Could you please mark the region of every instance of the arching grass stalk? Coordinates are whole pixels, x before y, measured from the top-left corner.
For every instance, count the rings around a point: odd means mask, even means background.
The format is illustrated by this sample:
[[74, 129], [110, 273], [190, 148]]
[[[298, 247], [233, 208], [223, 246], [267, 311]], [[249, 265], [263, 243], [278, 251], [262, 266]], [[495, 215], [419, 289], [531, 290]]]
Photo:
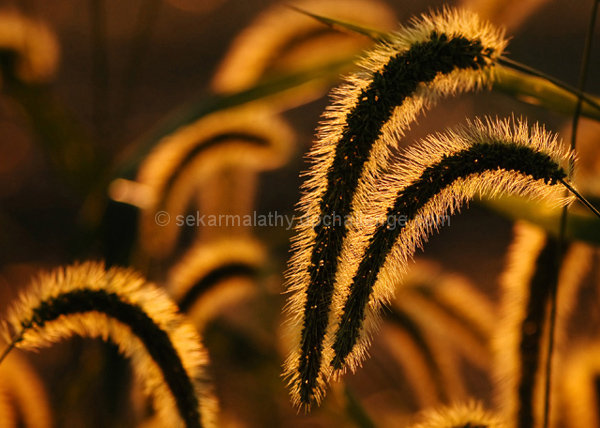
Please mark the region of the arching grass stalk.
[[[591, 96], [566, 83], [555, 77], [529, 66], [504, 56], [500, 56], [497, 63], [503, 66], [549, 82], [570, 94], [579, 97], [589, 105], [600, 112], [600, 103]], [[389, 41], [393, 38], [391, 34], [383, 31], [325, 16], [310, 12], [294, 6], [289, 7], [324, 24], [332, 28], [338, 28], [341, 30], [353, 32], [370, 38], [376, 42], [382, 42]], [[502, 77], [500, 79], [499, 84], [505, 92], [508, 89], [501, 80], [507, 77], [505, 72]], [[522, 85], [532, 84], [532, 82], [521, 82]], [[511, 86], [510, 94], [516, 89]], [[562, 102], [569, 103], [563, 97]]]
[[352, 279], [348, 294], [340, 311], [333, 347], [334, 355], [331, 364], [339, 375], [348, 368], [355, 369], [364, 358], [369, 342], [369, 336], [379, 316], [381, 306], [391, 298], [399, 273], [405, 270], [407, 262], [445, 216], [457, 210], [463, 203], [478, 194], [494, 195], [508, 193], [535, 198], [543, 198], [558, 204], [567, 204], [572, 198], [563, 197], [561, 181], [567, 174], [561, 164], [566, 164], [571, 156], [569, 151], [561, 149], [555, 137], [536, 125], [530, 130], [523, 122], [493, 121], [488, 119], [485, 123], [478, 120], [458, 130], [432, 136], [406, 153], [403, 160], [382, 186], [383, 191], [395, 195], [394, 201], [388, 208], [386, 216], [369, 237], [366, 249], [356, 261], [345, 266]]
[[25, 292], [9, 312], [3, 331], [5, 337], [12, 340], [11, 344], [22, 349], [35, 349], [47, 346], [74, 335], [109, 340], [119, 347], [120, 352], [131, 359], [134, 371], [145, 384], [147, 392], [153, 396], [155, 406], [166, 426], [206, 427], [214, 424], [216, 401], [212, 396], [204, 369], [207, 363], [207, 358], [194, 327], [187, 323], [177, 312], [177, 308], [163, 291], [148, 283], [133, 271], [116, 268], [105, 271], [101, 263], [85, 263], [67, 267], [42, 276], [29, 291]]
[[322, 399], [326, 381], [331, 372], [329, 363], [333, 357], [331, 345], [333, 321], [330, 317], [331, 307], [335, 305], [336, 278], [340, 273], [339, 262], [352, 255], [348, 236], [365, 234], [360, 226], [342, 221], [350, 216], [361, 218], [377, 191], [376, 179], [387, 166], [390, 153], [418, 115], [442, 97], [461, 92], [489, 86], [493, 78], [493, 65], [506, 43], [499, 31], [466, 12], [444, 10], [444, 12], [425, 16], [395, 34], [391, 41], [378, 45], [362, 62], [363, 71], [350, 77], [348, 83], [336, 91], [336, 103], [325, 113], [326, 120], [319, 131], [319, 139], [311, 153], [312, 166], [303, 188], [304, 194], [300, 204], [303, 215], [294, 244], [294, 254], [289, 262], [288, 289], [292, 294], [287, 305], [292, 324], [301, 324], [301, 331], [295, 332], [297, 345], [286, 362], [285, 373], [290, 385], [293, 403], [306, 408]]
[[[551, 391], [553, 354], [554, 344], [554, 336], [557, 308], [558, 282], [554, 281], [550, 286], [550, 314], [546, 363], [544, 401], [544, 412], [542, 426], [544, 428], [548, 428], [550, 421], [550, 397]], [[580, 73], [579, 84], [579, 93], [573, 117], [571, 140], [571, 149], [574, 153], [576, 149], [577, 133], [578, 125], [582, 107], [583, 100], [589, 102], [583, 93], [587, 77], [589, 60], [591, 51], [591, 46], [595, 25], [599, 1], [594, 0], [587, 33]], [[556, 256], [555, 269], [559, 269], [563, 248], [565, 241], [568, 213], [568, 207], [564, 207], [561, 215], [559, 236], [556, 248]], [[574, 161], [573, 158], [570, 162], [567, 176], [569, 180], [572, 178], [574, 170]], [[586, 199], [580, 198], [588, 208], [592, 209], [596, 215], [600, 215]], [[568, 189], [573, 191], [569, 186], [565, 183]]]
[[[315, 65], [354, 54], [357, 50], [366, 48], [370, 41], [352, 34], [343, 34], [301, 14], [294, 8], [299, 6], [308, 10], [316, 10], [325, 15], [334, 15], [369, 25], [377, 25], [385, 29], [394, 28], [396, 21], [393, 10], [380, 0], [346, 0], [342, 9], [337, 1], [329, 0], [301, 0], [295, 2], [294, 7], [279, 3], [259, 14], [248, 27], [237, 36], [217, 70], [211, 86], [216, 93], [230, 93], [246, 89], [269, 76], [289, 70], [305, 70]], [[300, 91], [295, 91], [291, 105], [297, 104], [300, 99], [313, 99], [315, 94], [306, 84]], [[321, 88], [316, 93], [320, 93], [325, 90]]]

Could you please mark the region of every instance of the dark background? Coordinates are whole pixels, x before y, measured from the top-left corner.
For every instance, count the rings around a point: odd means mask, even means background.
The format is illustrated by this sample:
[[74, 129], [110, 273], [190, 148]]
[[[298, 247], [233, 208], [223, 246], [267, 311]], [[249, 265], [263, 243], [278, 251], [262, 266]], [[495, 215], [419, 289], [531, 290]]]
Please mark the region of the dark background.
[[[14, 8], [44, 21], [55, 31], [61, 47], [60, 67], [51, 88], [53, 95], [77, 121], [79, 129], [93, 141], [106, 165], [113, 163], [141, 136], [182, 103], [211, 98], [209, 83], [218, 64], [235, 36], [260, 12], [276, 2], [249, 0], [95, 1], [0, 1], [0, 6]], [[114, 233], [107, 229], [90, 239], [81, 221], [84, 197], [72, 183], [54, 169], [30, 124], [30, 120], [12, 97], [0, 93], [0, 299], [1, 310], [39, 268], [50, 268], [77, 260], [106, 258], [103, 233]], [[524, 2], [533, 5], [530, 13], [521, 13], [518, 2], [504, 2], [506, 11], [489, 17], [496, 24], [509, 26], [509, 57], [544, 71], [569, 83], [576, 84], [592, 1], [555, 0]], [[438, 262], [446, 269], [464, 274], [494, 298], [507, 247], [510, 242], [512, 223], [477, 205], [452, 218], [450, 227], [445, 227], [426, 247], [425, 256]], [[122, 404], [93, 396], [115, 387], [108, 381], [91, 380], [94, 394], [87, 392], [85, 377], [102, 371], [105, 363], [81, 341], [74, 341], [68, 351], [60, 347], [34, 358], [50, 384], [59, 391], [54, 404], [58, 412], [73, 412], [76, 416], [61, 416], [59, 423], [104, 426], [110, 418], [102, 406], [117, 406], [109, 412], [123, 415], [124, 422], [132, 417]], [[502, 94], [485, 92], [466, 95], [446, 101], [429, 112], [408, 136], [407, 141], [464, 121], [466, 117], [488, 115], [508, 116], [513, 113], [546, 123], [548, 128], [569, 139], [569, 117], [521, 103]], [[284, 169], [261, 175], [256, 210], [291, 213], [298, 198], [299, 172], [305, 168], [302, 156], [310, 147], [313, 133], [328, 99], [323, 98], [285, 113], [299, 135], [295, 156]], [[273, 269], [276, 279], [286, 267], [288, 232], [257, 229], [257, 234], [267, 241], [273, 256]], [[390, 0], [386, 3], [394, 10], [399, 22], [447, 3]], [[594, 45], [587, 88], [592, 93], [600, 92], [598, 45]], [[148, 33], [137, 40], [133, 32], [141, 10], [150, 15]], [[92, 29], [95, 22], [105, 26], [105, 33], [95, 42]], [[249, 407], [236, 416], [241, 427], [247, 414], [260, 411]], [[298, 419], [301, 426], [320, 426], [318, 419]], [[126, 368], [116, 363], [116, 376], [128, 377]], [[598, 129], [584, 120], [590, 138]], [[78, 356], [61, 365], [66, 351]], [[71, 405], [84, 407], [81, 411], [70, 409]], [[287, 408], [282, 414], [293, 415], [293, 410]], [[260, 422], [248, 420], [249, 425], [259, 426]]]

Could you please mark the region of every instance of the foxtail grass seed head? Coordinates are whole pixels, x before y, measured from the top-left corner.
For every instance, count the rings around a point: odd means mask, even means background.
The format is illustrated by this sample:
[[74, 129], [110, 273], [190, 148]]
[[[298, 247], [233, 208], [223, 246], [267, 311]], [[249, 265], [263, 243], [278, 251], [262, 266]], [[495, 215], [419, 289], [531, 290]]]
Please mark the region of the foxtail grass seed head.
[[560, 392], [559, 397], [561, 410], [563, 410], [562, 421], [567, 428], [586, 427], [600, 427], [600, 410], [598, 406], [599, 395], [598, 386], [600, 382], [600, 343], [596, 340], [588, 340], [571, 347], [569, 355], [559, 371]]
[[251, 221], [241, 221], [241, 219], [248, 219], [253, 217], [256, 210], [257, 192], [260, 192], [259, 186], [261, 182], [257, 172], [250, 169], [240, 166], [224, 169], [208, 178], [198, 185], [195, 198], [198, 211], [208, 218], [217, 218], [227, 216], [232, 219], [240, 219], [240, 221], [222, 222], [219, 226], [198, 228], [194, 239], [198, 241], [207, 241], [218, 240], [226, 237], [249, 236], [253, 234], [253, 225]]
[[[404, 383], [410, 386], [411, 393], [420, 409], [440, 405], [440, 379], [438, 368], [429, 348], [422, 345], [427, 342], [422, 338], [420, 331], [416, 330], [406, 323], [394, 325], [390, 323], [384, 323], [381, 329], [382, 344], [387, 354], [391, 356], [401, 369]], [[410, 323], [410, 319], [404, 319]]]
[[169, 293], [178, 304], [180, 309], [194, 319], [196, 327], [200, 327], [217, 314], [219, 309], [234, 301], [253, 295], [256, 291], [256, 280], [259, 273], [264, 267], [267, 260], [266, 248], [258, 241], [249, 237], [235, 237], [206, 242], [198, 241], [168, 273], [167, 286]]
[[331, 364], [339, 375], [349, 368], [354, 370], [365, 356], [371, 333], [377, 322], [382, 305], [390, 301], [399, 278], [417, 248], [422, 247], [428, 236], [439, 227], [440, 220], [457, 211], [463, 203], [478, 195], [495, 196], [505, 193], [546, 200], [558, 204], [568, 204], [573, 198], [564, 196], [564, 189], [559, 180], [566, 178], [566, 171], [562, 166], [571, 158], [571, 153], [559, 145], [556, 137], [536, 125], [529, 129], [526, 123], [512, 120], [476, 120], [455, 131], [434, 135], [407, 151], [397, 166], [381, 184], [383, 201], [394, 200], [388, 207], [386, 217], [367, 234], [367, 243], [361, 257], [346, 263], [345, 268], [351, 275], [352, 280], [342, 307], [333, 307], [338, 319]]
[[[537, 316], [537, 324], [528, 311], [534, 302], [534, 291], [530, 289], [537, 285], [537, 298], [542, 299], [541, 306], [545, 308], [548, 295], [540, 295], [540, 286], [547, 291], [546, 282], [551, 279], [552, 264], [556, 253], [556, 240], [548, 242], [546, 234], [540, 229], [524, 223], [518, 223], [515, 227], [515, 238], [510, 250], [506, 269], [501, 278], [502, 298], [500, 309], [501, 319], [498, 330], [494, 337], [494, 353], [495, 357], [494, 374], [497, 387], [496, 399], [503, 415], [514, 427], [518, 426], [523, 427], [527, 422], [533, 427], [534, 409], [540, 409], [542, 404], [540, 395], [543, 382], [541, 356], [543, 321], [545, 309]], [[531, 356], [527, 348], [526, 343], [532, 349]]]
[[11, 402], [10, 397], [8, 393], [4, 388], [4, 387], [0, 381], [0, 427], [10, 428], [17, 427], [17, 417], [15, 413], [15, 410]]
[[[445, 272], [435, 263], [417, 259], [416, 264], [412, 265], [398, 287], [396, 296], [391, 305], [391, 311], [401, 311], [432, 333], [434, 341], [447, 344], [446, 354], [451, 353], [460, 354], [468, 361], [485, 370], [489, 367], [491, 333], [494, 327], [495, 317], [495, 309], [491, 301], [463, 276], [456, 274]], [[452, 370], [457, 371], [455, 366]]]
[[[149, 198], [143, 210], [140, 225], [140, 238], [143, 248], [152, 256], [163, 257], [169, 253], [175, 244], [178, 232], [177, 216], [182, 215], [200, 184], [224, 169], [241, 168], [258, 172], [278, 168], [289, 158], [292, 150], [294, 138], [293, 132], [285, 121], [268, 110], [256, 106], [218, 112], [202, 118], [190, 125], [181, 128], [163, 139], [146, 159], [140, 169], [137, 180], [146, 187]], [[169, 216], [170, 222], [157, 224], [157, 215], [165, 211]]]
[[[337, 59], [342, 59], [368, 46], [369, 40], [360, 36], [342, 33], [328, 28], [323, 24], [288, 7], [283, 3], [279, 3], [268, 9], [256, 18], [253, 23], [238, 35], [216, 73], [211, 86], [215, 92], [229, 93], [247, 89], [267, 75], [305, 69]], [[289, 4], [302, 9], [319, 14], [385, 29], [392, 29], [395, 24], [394, 13], [384, 2], [369, 0], [345, 0], [342, 8], [339, 1], [329, 0], [305, 0], [293, 2]]]
[[354, 257], [346, 235], [363, 236], [362, 227], [351, 225], [347, 228], [343, 220], [336, 223], [335, 219], [364, 218], [378, 189], [376, 183], [378, 176], [387, 168], [389, 155], [416, 117], [442, 97], [490, 86], [493, 79], [495, 61], [504, 49], [506, 42], [501, 32], [467, 12], [446, 9], [442, 12], [423, 16], [393, 35], [391, 41], [380, 44], [361, 61], [362, 71], [349, 77], [348, 82], [334, 93], [334, 105], [325, 112], [325, 120], [318, 133], [319, 138], [310, 154], [311, 167], [303, 187], [304, 194], [300, 203], [303, 218], [293, 245], [294, 253], [289, 263], [288, 279], [290, 323], [303, 326], [296, 334], [297, 346], [286, 362], [285, 375], [289, 381], [293, 403], [307, 408], [312, 402], [320, 402], [331, 370], [328, 362], [333, 358], [331, 325], [337, 317], [330, 317], [332, 302], [336, 308], [343, 294], [334, 297], [334, 283], [342, 281], [348, 269], [339, 269], [339, 261]]
[[0, 56], [10, 56], [11, 64], [14, 68], [10, 71], [18, 79], [25, 83], [34, 84], [46, 83], [52, 79], [58, 66], [59, 56], [59, 45], [53, 32], [43, 23], [24, 16], [16, 11], [8, 10], [0, 10]]
[[[446, 338], [429, 329], [415, 316], [413, 312], [391, 309], [385, 318], [388, 327], [392, 327], [397, 330], [390, 335], [389, 328], [385, 330], [389, 336], [384, 339], [392, 354], [396, 356], [413, 390], [422, 408], [440, 404], [451, 399], [465, 398], [464, 393], [464, 383], [457, 370], [457, 356], [449, 347]], [[406, 350], [413, 348], [408, 355], [408, 360]]]
[[[549, 297], [548, 284], [555, 280], [556, 270], [557, 240], [546, 234], [542, 229], [524, 222], [518, 222], [515, 226], [515, 238], [510, 248], [506, 269], [501, 278], [502, 293], [500, 322], [494, 336], [494, 376], [497, 387], [496, 396], [497, 405], [510, 427], [524, 427], [540, 425], [543, 418], [544, 354], [547, 345], [548, 313]], [[567, 349], [566, 326], [574, 309], [582, 281], [591, 264], [592, 250], [585, 244], [573, 243], [563, 249], [560, 269], [558, 275], [557, 319], [555, 335], [556, 349], [553, 364], [557, 367], [561, 366], [564, 353]], [[557, 396], [558, 390], [551, 393], [552, 401]], [[557, 388], [557, 383], [553, 381], [553, 388]]]
[[[23, 356], [16, 352], [12, 352], [0, 365], [0, 388], [4, 393], [11, 407], [10, 413], [15, 417], [15, 425], [3, 425], [1, 415], [0, 419], [0, 427], [19, 426], [16, 419], [20, 419], [20, 423], [26, 428], [48, 428], [54, 425], [47, 393], [42, 381], [34, 369]], [[0, 342], [0, 348], [4, 348], [5, 344]], [[2, 409], [0, 404], [0, 416], [2, 413]]]
[[[473, 361], [483, 369], [487, 369], [490, 356], [488, 344], [494, 312], [491, 303], [482, 295], [475, 290], [473, 285], [459, 275], [446, 273], [437, 264], [421, 259], [411, 266], [398, 288], [396, 296], [389, 309], [384, 312], [384, 330], [380, 336], [386, 335], [392, 326], [403, 331], [417, 351], [412, 357], [422, 360], [421, 365], [428, 373], [415, 374], [415, 363], [404, 358], [399, 360], [415, 394], [423, 409], [450, 400], [467, 399], [464, 379], [458, 369], [460, 355], [464, 356], [469, 362]], [[407, 348], [406, 339], [401, 342], [395, 335], [391, 339], [384, 337], [385, 342], [392, 342], [388, 346], [394, 355], [404, 356], [403, 348]], [[429, 394], [420, 394], [429, 378], [432, 382]], [[482, 305], [473, 311], [472, 305]], [[413, 379], [416, 375], [417, 383]]]
[[216, 401], [212, 394], [205, 370], [208, 360], [195, 329], [181, 317], [176, 306], [163, 291], [148, 283], [138, 274], [130, 270], [115, 268], [106, 271], [101, 263], [86, 262], [62, 268], [41, 276], [10, 310], [2, 332], [8, 342], [20, 335], [17, 347], [29, 350], [45, 347], [74, 335], [93, 338], [98, 338], [115, 343], [122, 354], [131, 359], [134, 372], [145, 385], [146, 392], [153, 397], [155, 407], [166, 426], [207, 427], [215, 424]]
[[423, 413], [422, 422], [412, 425], [411, 428], [507, 428], [501, 419], [492, 413], [485, 410], [481, 404], [474, 401], [465, 404], [461, 404], [427, 411]]

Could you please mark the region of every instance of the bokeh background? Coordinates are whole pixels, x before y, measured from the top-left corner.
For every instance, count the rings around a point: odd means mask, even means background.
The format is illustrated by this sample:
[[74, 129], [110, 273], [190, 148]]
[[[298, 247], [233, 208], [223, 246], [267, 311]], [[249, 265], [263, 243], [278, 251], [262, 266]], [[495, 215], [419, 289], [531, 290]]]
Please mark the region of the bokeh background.
[[[139, 268], [157, 282], [164, 280], [167, 264], [154, 269], [130, 257], [129, 246], [136, 238], [135, 212], [122, 208], [105, 215], [103, 203], [90, 198], [90, 183], [101, 182], [153, 127], [184, 104], [207, 102], [215, 96], [209, 84], [235, 37], [260, 14], [278, 2], [262, 0], [101, 0], [69, 1], [17, 0], [0, 2], [0, 9], [14, 10], [42, 21], [55, 33], [60, 47], [59, 67], [44, 95], [77, 144], [78, 138], [95, 147], [94, 154], [71, 172], [60, 171], [28, 111], [11, 92], [0, 89], [0, 310], [4, 310], [36, 272], [78, 260], [105, 259]], [[253, 232], [265, 243], [270, 255], [268, 272], [263, 279], [264, 298], [245, 301], [205, 331], [207, 346], [215, 362], [213, 375], [224, 414], [224, 426], [307, 426], [356, 425], [356, 420], [344, 414], [343, 393], [332, 393], [328, 403], [310, 415], [295, 414], [278, 374], [283, 355], [275, 335], [281, 321], [283, 279], [291, 232], [278, 228], [259, 228]], [[47, 386], [57, 426], [132, 426], [148, 411], [142, 399], [131, 391], [130, 371], [112, 347], [89, 340], [76, 339], [29, 357]], [[405, 22], [412, 16], [447, 5], [465, 5], [480, 12], [495, 24], [508, 28], [508, 56], [572, 84], [576, 84], [592, 1], [561, 0], [429, 2], [406, 0], [386, 0], [391, 22]], [[512, 237], [512, 222], [474, 203], [430, 240], [423, 255], [445, 270], [462, 274], [493, 301], [497, 300], [498, 279], [504, 267], [506, 251]], [[300, 171], [306, 168], [303, 157], [310, 147], [319, 118], [328, 101], [325, 93], [309, 102], [282, 112], [298, 136], [292, 157], [284, 167], [259, 175], [255, 205], [257, 211], [291, 214], [299, 197]], [[569, 118], [494, 92], [482, 92], [444, 101], [421, 119], [405, 140], [410, 141], [477, 115], [526, 116], [569, 138]], [[381, 357], [369, 360], [362, 371], [346, 378], [351, 389], [375, 422], [390, 421], [400, 413], [418, 409], [408, 385], [403, 385], [402, 369], [386, 351], [384, 344], [375, 339], [372, 353]], [[477, 371], [465, 375], [471, 391], [489, 405], [491, 398], [489, 378]], [[594, 44], [586, 91], [600, 93], [600, 57]], [[583, 119], [584, 137], [594, 141], [599, 127]], [[79, 180], [76, 172], [87, 171]], [[106, 189], [93, 189], [106, 196]]]

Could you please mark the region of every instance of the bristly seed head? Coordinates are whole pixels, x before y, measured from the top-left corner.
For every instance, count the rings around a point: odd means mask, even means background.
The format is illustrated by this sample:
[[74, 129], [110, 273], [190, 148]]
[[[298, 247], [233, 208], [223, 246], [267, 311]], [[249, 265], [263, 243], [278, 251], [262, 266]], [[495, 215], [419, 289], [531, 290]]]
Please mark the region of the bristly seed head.
[[123, 354], [131, 359], [133, 368], [139, 378], [144, 381], [147, 391], [153, 396], [157, 410], [166, 425], [192, 427], [213, 426], [216, 407], [204, 370], [208, 360], [195, 329], [178, 314], [178, 309], [163, 291], [148, 283], [136, 273], [127, 269], [113, 268], [107, 271], [102, 264], [88, 262], [67, 267], [42, 276], [33, 287], [21, 296], [20, 302], [14, 305], [9, 313], [3, 333], [9, 342], [18, 333], [21, 338], [15, 346], [24, 349], [35, 349], [50, 345], [73, 335], [93, 338], [98, 337], [114, 342]]
[[[362, 256], [346, 266], [353, 274], [349, 292], [341, 310], [334, 339], [332, 366], [338, 375], [348, 368], [355, 369], [362, 360], [369, 343], [369, 335], [378, 319], [381, 306], [390, 300], [398, 273], [405, 270], [407, 262], [438, 225], [436, 221], [460, 208], [461, 204], [479, 194], [494, 195], [506, 193], [545, 199], [557, 203], [567, 203], [573, 198], [563, 198], [563, 186], [557, 181], [567, 176], [563, 166], [572, 155], [569, 151], [561, 149], [555, 137], [535, 125], [530, 131], [526, 123], [511, 121], [476, 121], [458, 130], [432, 136], [421, 144], [409, 149], [401, 163], [384, 182], [382, 200], [394, 202], [387, 207], [386, 222], [378, 226], [369, 234], [366, 248]], [[400, 218], [405, 221], [399, 223], [395, 220]]]
[[311, 154], [313, 166], [303, 187], [304, 193], [300, 206], [304, 213], [294, 244], [294, 254], [289, 263], [288, 288], [292, 293], [288, 305], [292, 321], [301, 324], [301, 330], [295, 333], [297, 346], [287, 360], [285, 374], [289, 381], [294, 403], [305, 408], [322, 399], [326, 382], [331, 372], [333, 328], [349, 285], [345, 263], [353, 258], [355, 236], [364, 236], [364, 231], [353, 223], [346, 227], [345, 218], [363, 218], [378, 190], [377, 179], [387, 167], [390, 153], [416, 116], [444, 96], [488, 86], [492, 80], [494, 63], [506, 44], [501, 32], [481, 22], [471, 13], [445, 10], [441, 13], [424, 16], [396, 34], [391, 42], [382, 43], [370, 53], [363, 62], [364, 72], [350, 77], [348, 84], [338, 90], [336, 104], [326, 112], [327, 121], [319, 131], [319, 139]]

